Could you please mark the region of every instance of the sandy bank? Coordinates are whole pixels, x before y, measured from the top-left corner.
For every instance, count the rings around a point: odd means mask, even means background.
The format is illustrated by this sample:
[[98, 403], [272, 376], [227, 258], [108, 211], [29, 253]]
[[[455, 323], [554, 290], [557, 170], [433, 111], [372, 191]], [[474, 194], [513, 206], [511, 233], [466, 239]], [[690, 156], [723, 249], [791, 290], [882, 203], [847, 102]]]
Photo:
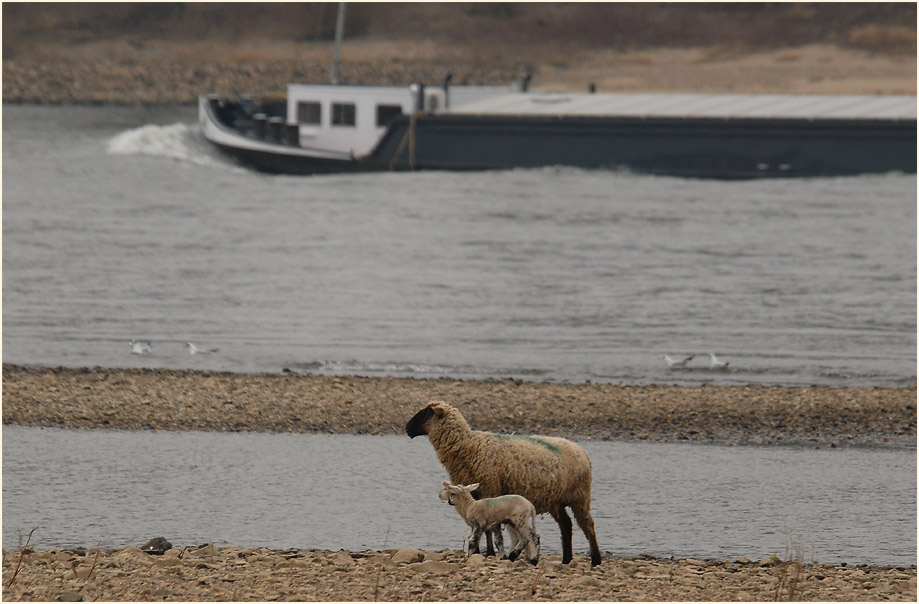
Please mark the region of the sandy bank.
[[27, 550], [20, 565], [20, 549], [3, 552], [4, 601], [178, 600], [183, 601], [370, 601], [477, 601], [579, 601], [583, 600], [728, 601], [817, 600], [840, 601], [916, 601], [916, 568], [825, 566], [770, 556], [760, 561], [677, 560], [636, 558], [626, 559], [606, 558], [600, 566], [591, 569], [587, 557], [577, 556], [570, 565], [560, 565], [560, 556], [544, 556], [536, 567], [522, 561], [511, 562], [473, 556], [468, 559], [459, 551], [424, 552], [413, 550], [350, 552], [251, 549], [207, 546], [169, 550], [162, 555], [147, 555], [136, 547], [112, 551], [84, 550]]
[[4, 364], [3, 369], [3, 424], [72, 428], [85, 428], [369, 434], [403, 434], [405, 424], [428, 400], [445, 400], [459, 407], [473, 427], [489, 431], [546, 434], [584, 439], [712, 442], [738, 444], [881, 445], [916, 446], [916, 388], [856, 388], [739, 386], [713, 387], [641, 386], [526, 382], [515, 380], [471, 381], [374, 377], [330, 377], [291, 375], [256, 375], [164, 370], [29, 368]]

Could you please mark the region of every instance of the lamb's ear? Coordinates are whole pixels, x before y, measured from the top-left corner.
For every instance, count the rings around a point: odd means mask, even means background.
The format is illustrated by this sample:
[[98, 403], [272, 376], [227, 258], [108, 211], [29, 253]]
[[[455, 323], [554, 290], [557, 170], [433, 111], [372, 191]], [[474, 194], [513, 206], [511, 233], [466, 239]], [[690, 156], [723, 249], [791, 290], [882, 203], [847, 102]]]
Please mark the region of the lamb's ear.
[[447, 481], [443, 481], [442, 486], [447, 487], [451, 486], [451, 483]]
[[446, 413], [446, 412], [442, 404], [438, 401], [437, 403], [432, 403], [431, 407], [433, 411], [435, 417], [442, 418]]
[[463, 489], [459, 486], [447, 483], [445, 483], [446, 488], [452, 493], [457, 494], [462, 493]]
[[467, 491], [471, 493], [472, 492], [476, 490], [480, 485], [480, 483], [475, 483], [469, 485], [465, 487]]

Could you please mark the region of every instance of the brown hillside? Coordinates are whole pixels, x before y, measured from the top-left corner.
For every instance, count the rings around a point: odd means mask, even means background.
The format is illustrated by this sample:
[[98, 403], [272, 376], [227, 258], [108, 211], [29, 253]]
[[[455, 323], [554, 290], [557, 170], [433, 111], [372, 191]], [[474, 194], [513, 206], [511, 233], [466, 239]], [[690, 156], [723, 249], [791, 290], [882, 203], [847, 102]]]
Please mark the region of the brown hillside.
[[[687, 47], [721, 45], [743, 45], [753, 48], [774, 48], [827, 43], [888, 53], [916, 53], [916, 4], [908, 3], [424, 3], [348, 3], [346, 35], [351, 39], [399, 40], [410, 41], [428, 40], [447, 44], [500, 41], [506, 45], [537, 45], [546, 41], [584, 47], [631, 50], [659, 47]], [[102, 39], [130, 38], [184, 41], [207, 39], [230, 41], [239, 39], [301, 42], [332, 39], [337, 3], [4, 3], [3, 8], [3, 57], [33, 43], [51, 41], [76, 45]]]
[[[448, 71], [456, 84], [506, 84], [531, 70], [533, 87], [549, 90], [585, 91], [590, 82], [600, 91], [853, 94], [916, 94], [916, 3], [439, 3], [348, 3], [342, 70], [344, 83], [379, 84], [438, 83]], [[328, 83], [337, 3], [3, 3], [3, 101], [46, 103], [191, 103], [203, 92], [281, 94], [289, 81]]]

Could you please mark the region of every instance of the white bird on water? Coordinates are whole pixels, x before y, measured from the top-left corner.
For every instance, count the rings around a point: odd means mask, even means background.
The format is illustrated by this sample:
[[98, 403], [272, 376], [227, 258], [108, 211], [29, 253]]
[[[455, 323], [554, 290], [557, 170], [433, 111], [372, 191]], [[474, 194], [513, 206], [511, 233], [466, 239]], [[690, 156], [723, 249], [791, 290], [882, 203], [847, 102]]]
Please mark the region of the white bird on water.
[[191, 342], [186, 342], [185, 347], [191, 355], [200, 354], [210, 354], [214, 353], [219, 352], [219, 348], [202, 349], [197, 347]]
[[150, 342], [144, 341], [138, 341], [133, 339], [129, 341], [132, 353], [141, 355], [150, 353], [152, 349]]
[[668, 354], [665, 354], [660, 356], [666, 363], [669, 368], [682, 367], [686, 367], [687, 363], [692, 359], [693, 359], [695, 355], [690, 355], [685, 357], [681, 359], [677, 359], [673, 357]]
[[727, 369], [729, 362], [722, 361], [713, 353], [708, 353], [710, 360], [710, 370], [721, 369]]

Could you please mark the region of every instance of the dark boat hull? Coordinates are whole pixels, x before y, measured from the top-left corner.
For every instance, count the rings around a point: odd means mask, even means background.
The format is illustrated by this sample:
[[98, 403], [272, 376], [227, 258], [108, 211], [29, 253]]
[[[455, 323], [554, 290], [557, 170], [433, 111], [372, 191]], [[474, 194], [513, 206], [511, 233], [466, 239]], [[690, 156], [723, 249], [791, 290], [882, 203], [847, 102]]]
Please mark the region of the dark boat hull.
[[216, 148], [239, 163], [262, 173], [284, 175], [313, 175], [355, 172], [379, 171], [384, 168], [371, 161], [362, 161], [355, 159], [340, 160], [306, 155], [291, 155], [283, 152], [287, 150], [279, 144], [277, 150], [267, 149], [254, 150], [227, 144], [213, 143]]
[[207, 139], [223, 152], [250, 167], [266, 173], [303, 175], [392, 170], [484, 170], [567, 166], [590, 169], [624, 169], [636, 172], [685, 177], [732, 179], [743, 178], [834, 176], [890, 172], [917, 173], [916, 119], [683, 118], [671, 117], [586, 117], [582, 116], [423, 114], [395, 118], [372, 152], [363, 158], [301, 147], [297, 143], [270, 142], [234, 125], [229, 117], [218, 99], [202, 100], [202, 121]]
[[[916, 173], [916, 121], [885, 120], [724, 119], [509, 116], [435, 115], [417, 118], [413, 127], [408, 117], [395, 122], [372, 154], [376, 162], [401, 168], [456, 170], [529, 168], [557, 165], [594, 169], [626, 169], [643, 173], [706, 178], [747, 178], [805, 176], [834, 176], [897, 171]], [[414, 137], [414, 157], [410, 157], [402, 139]]]

